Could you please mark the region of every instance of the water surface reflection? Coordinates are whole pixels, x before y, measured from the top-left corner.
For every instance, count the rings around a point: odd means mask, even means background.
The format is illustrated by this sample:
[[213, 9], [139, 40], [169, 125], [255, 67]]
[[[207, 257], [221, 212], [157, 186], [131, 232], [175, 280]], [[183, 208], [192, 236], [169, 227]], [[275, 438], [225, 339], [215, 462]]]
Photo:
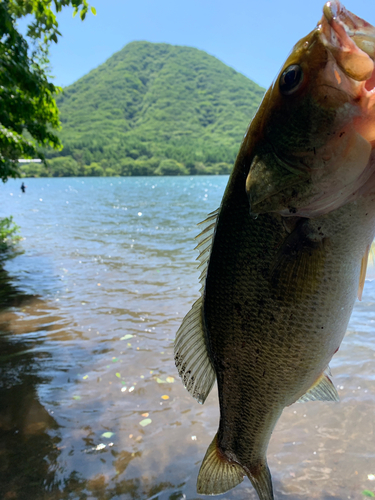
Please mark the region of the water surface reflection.
[[40, 498], [43, 490], [47, 491], [54, 487], [55, 475], [54, 470], [58, 467], [57, 460], [60, 454], [59, 445], [61, 438], [58, 431], [59, 427], [54, 418], [40, 402], [37, 389], [40, 385], [49, 383], [51, 379], [41, 373], [43, 363], [50, 357], [49, 353], [43, 350], [43, 339], [38, 334], [42, 329], [43, 321], [26, 319], [23, 329], [19, 323], [15, 326], [16, 310], [21, 311], [24, 316], [39, 316], [46, 304], [35, 295], [24, 293], [12, 284], [12, 280], [4, 269], [0, 267], [0, 474], [0, 498]]

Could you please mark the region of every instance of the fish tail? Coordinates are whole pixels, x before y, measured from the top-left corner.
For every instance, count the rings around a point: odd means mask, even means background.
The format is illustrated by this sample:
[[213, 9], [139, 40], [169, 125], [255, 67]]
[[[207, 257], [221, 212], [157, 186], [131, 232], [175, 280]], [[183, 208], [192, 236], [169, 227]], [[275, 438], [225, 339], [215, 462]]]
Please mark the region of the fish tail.
[[266, 460], [264, 460], [255, 467], [249, 467], [247, 474], [253, 486], [257, 492], [260, 500], [274, 500], [271, 474], [267, 464]]
[[215, 495], [223, 493], [231, 489], [243, 481], [245, 474], [244, 468], [237, 463], [230, 461], [220, 449], [218, 445], [217, 434], [208, 448], [200, 469], [197, 482], [197, 493], [205, 495]]

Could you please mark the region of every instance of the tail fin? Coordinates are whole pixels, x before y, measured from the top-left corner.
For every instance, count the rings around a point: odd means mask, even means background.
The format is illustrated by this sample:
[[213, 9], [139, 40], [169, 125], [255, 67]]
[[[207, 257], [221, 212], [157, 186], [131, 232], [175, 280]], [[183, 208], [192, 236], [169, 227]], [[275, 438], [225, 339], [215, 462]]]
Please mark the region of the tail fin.
[[239, 464], [231, 462], [228, 459], [221, 451], [218, 446], [217, 434], [209, 447], [203, 460], [199, 473], [197, 483], [197, 493], [205, 495], [215, 495], [223, 493], [231, 489], [243, 481], [245, 473], [243, 469]]
[[271, 474], [268, 467], [267, 462], [264, 460], [256, 469], [250, 468], [249, 471], [248, 476], [253, 486], [257, 492], [260, 500], [274, 500], [272, 483]]
[[265, 460], [261, 462], [255, 467], [246, 468], [246, 472], [244, 468], [237, 463], [230, 461], [221, 451], [218, 445], [218, 440], [216, 435], [209, 447], [204, 458], [198, 475], [197, 486], [197, 493], [204, 495], [215, 495], [223, 493], [235, 487], [243, 481], [245, 473], [247, 474], [253, 486], [257, 492], [260, 500], [274, 500], [271, 476], [268, 466]]

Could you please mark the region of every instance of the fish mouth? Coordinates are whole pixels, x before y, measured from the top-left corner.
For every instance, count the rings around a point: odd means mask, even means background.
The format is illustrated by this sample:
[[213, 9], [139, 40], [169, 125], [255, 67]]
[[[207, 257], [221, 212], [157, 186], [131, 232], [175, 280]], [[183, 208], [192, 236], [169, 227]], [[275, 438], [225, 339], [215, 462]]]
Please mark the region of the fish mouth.
[[326, 3], [323, 9], [323, 16], [318, 27], [321, 32], [323, 43], [333, 55], [338, 65], [345, 74], [352, 79], [358, 82], [365, 82], [364, 88], [369, 92], [375, 91], [375, 28], [370, 24], [349, 11], [337, 0], [333, 0]]

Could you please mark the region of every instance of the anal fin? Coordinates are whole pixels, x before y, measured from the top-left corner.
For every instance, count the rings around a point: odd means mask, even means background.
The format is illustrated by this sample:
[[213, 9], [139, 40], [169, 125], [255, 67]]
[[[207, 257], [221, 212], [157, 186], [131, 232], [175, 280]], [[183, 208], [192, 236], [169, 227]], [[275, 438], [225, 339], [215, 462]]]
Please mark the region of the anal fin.
[[339, 397], [336, 389], [332, 381], [329, 376], [330, 371], [328, 366], [327, 368], [308, 391], [301, 397], [296, 401], [301, 403], [309, 401], [339, 401]]
[[200, 469], [197, 482], [197, 493], [204, 495], [215, 495], [223, 493], [235, 487], [243, 481], [245, 474], [244, 469], [238, 464], [234, 462], [230, 462], [226, 456], [221, 451], [218, 446], [217, 434], [208, 448]]
[[369, 256], [370, 249], [370, 245], [366, 246], [366, 250], [361, 262], [361, 266], [359, 284], [357, 296], [361, 302], [363, 290], [365, 282], [367, 267]]

